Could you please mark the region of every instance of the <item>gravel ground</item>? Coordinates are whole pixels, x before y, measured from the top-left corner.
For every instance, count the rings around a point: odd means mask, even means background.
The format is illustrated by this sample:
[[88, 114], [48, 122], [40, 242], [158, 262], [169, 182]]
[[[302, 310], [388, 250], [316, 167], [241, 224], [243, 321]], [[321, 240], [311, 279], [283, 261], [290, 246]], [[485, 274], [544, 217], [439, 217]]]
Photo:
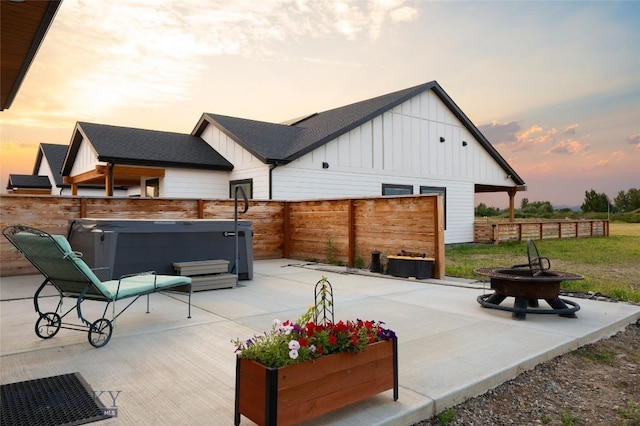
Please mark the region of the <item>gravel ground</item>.
[[640, 320], [612, 337], [593, 343], [544, 363], [495, 388], [480, 396], [468, 400], [434, 417], [415, 424], [414, 426], [441, 425], [602, 425], [611, 426], [615, 425], [640, 426]]

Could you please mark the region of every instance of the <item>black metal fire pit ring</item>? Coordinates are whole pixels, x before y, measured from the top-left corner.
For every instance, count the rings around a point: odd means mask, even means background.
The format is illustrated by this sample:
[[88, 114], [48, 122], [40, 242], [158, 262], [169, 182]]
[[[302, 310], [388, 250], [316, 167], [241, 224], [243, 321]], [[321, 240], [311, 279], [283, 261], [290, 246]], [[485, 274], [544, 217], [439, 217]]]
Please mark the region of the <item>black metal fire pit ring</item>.
[[562, 316], [571, 315], [580, 310], [580, 306], [575, 302], [565, 299], [559, 298], [557, 299], [572, 307], [571, 308], [553, 309], [529, 308], [523, 308], [515, 306], [503, 306], [485, 301], [487, 298], [492, 297], [494, 293], [477, 296], [477, 302], [485, 308], [489, 308], [512, 312], [519, 314], [533, 313], [536, 314], [554, 314]]

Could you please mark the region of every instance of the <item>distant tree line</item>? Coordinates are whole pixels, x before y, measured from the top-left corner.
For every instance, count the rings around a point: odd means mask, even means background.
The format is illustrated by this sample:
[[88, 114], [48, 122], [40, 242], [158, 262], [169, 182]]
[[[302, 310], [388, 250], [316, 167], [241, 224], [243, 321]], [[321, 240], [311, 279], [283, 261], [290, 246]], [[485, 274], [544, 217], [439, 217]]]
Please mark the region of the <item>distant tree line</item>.
[[585, 191], [585, 196], [583, 204], [581, 206], [581, 210], [586, 213], [589, 212], [602, 212], [625, 213], [629, 213], [634, 211], [640, 209], [640, 189], [632, 188], [627, 191], [619, 191], [612, 204], [608, 196], [604, 193], [597, 193], [595, 190]]
[[[593, 189], [586, 191], [584, 201], [581, 206], [581, 212], [575, 212], [569, 208], [555, 209], [549, 201], [530, 201], [527, 197], [521, 200], [520, 208], [516, 209], [514, 213], [516, 218], [573, 218], [582, 217], [605, 218], [614, 213], [614, 219], [629, 222], [640, 222], [640, 189], [632, 188], [627, 191], [621, 190], [614, 199], [613, 204], [605, 193], [598, 193]], [[502, 209], [488, 206], [484, 203], [479, 203], [475, 209], [475, 216], [480, 217], [508, 217], [508, 209]]]

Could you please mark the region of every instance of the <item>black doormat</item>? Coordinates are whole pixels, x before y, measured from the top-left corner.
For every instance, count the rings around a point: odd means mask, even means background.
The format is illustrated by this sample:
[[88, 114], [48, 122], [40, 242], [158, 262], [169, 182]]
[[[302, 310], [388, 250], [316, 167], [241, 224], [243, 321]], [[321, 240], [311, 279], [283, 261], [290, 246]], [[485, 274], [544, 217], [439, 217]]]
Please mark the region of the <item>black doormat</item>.
[[94, 393], [78, 372], [62, 375], [2, 385], [0, 392], [1, 405], [0, 420], [1, 425], [13, 425], [17, 426], [28, 425], [48, 426], [61, 425], [79, 425], [109, 418], [98, 398], [94, 398]]

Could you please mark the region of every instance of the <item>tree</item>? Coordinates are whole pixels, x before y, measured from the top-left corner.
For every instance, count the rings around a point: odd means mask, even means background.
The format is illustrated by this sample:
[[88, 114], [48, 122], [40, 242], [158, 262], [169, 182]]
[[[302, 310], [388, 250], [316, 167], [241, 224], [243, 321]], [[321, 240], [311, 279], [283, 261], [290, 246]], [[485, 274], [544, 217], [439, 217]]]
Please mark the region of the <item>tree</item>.
[[622, 190], [618, 194], [614, 199], [614, 202], [617, 209], [622, 212], [628, 212], [633, 211], [640, 208], [640, 189], [635, 188], [631, 188], [626, 192]]
[[519, 208], [524, 209], [528, 207], [529, 202], [528, 198], [524, 197], [526, 198], [522, 198], [521, 203], [521, 207]]
[[496, 216], [500, 214], [500, 208], [488, 207], [483, 203], [479, 203], [475, 210], [475, 216], [479, 217], [483, 217]]
[[597, 193], [593, 188], [589, 191], [585, 191], [585, 198], [581, 208], [583, 212], [605, 212], [609, 211], [610, 207], [610, 201], [608, 197], [605, 193]]

